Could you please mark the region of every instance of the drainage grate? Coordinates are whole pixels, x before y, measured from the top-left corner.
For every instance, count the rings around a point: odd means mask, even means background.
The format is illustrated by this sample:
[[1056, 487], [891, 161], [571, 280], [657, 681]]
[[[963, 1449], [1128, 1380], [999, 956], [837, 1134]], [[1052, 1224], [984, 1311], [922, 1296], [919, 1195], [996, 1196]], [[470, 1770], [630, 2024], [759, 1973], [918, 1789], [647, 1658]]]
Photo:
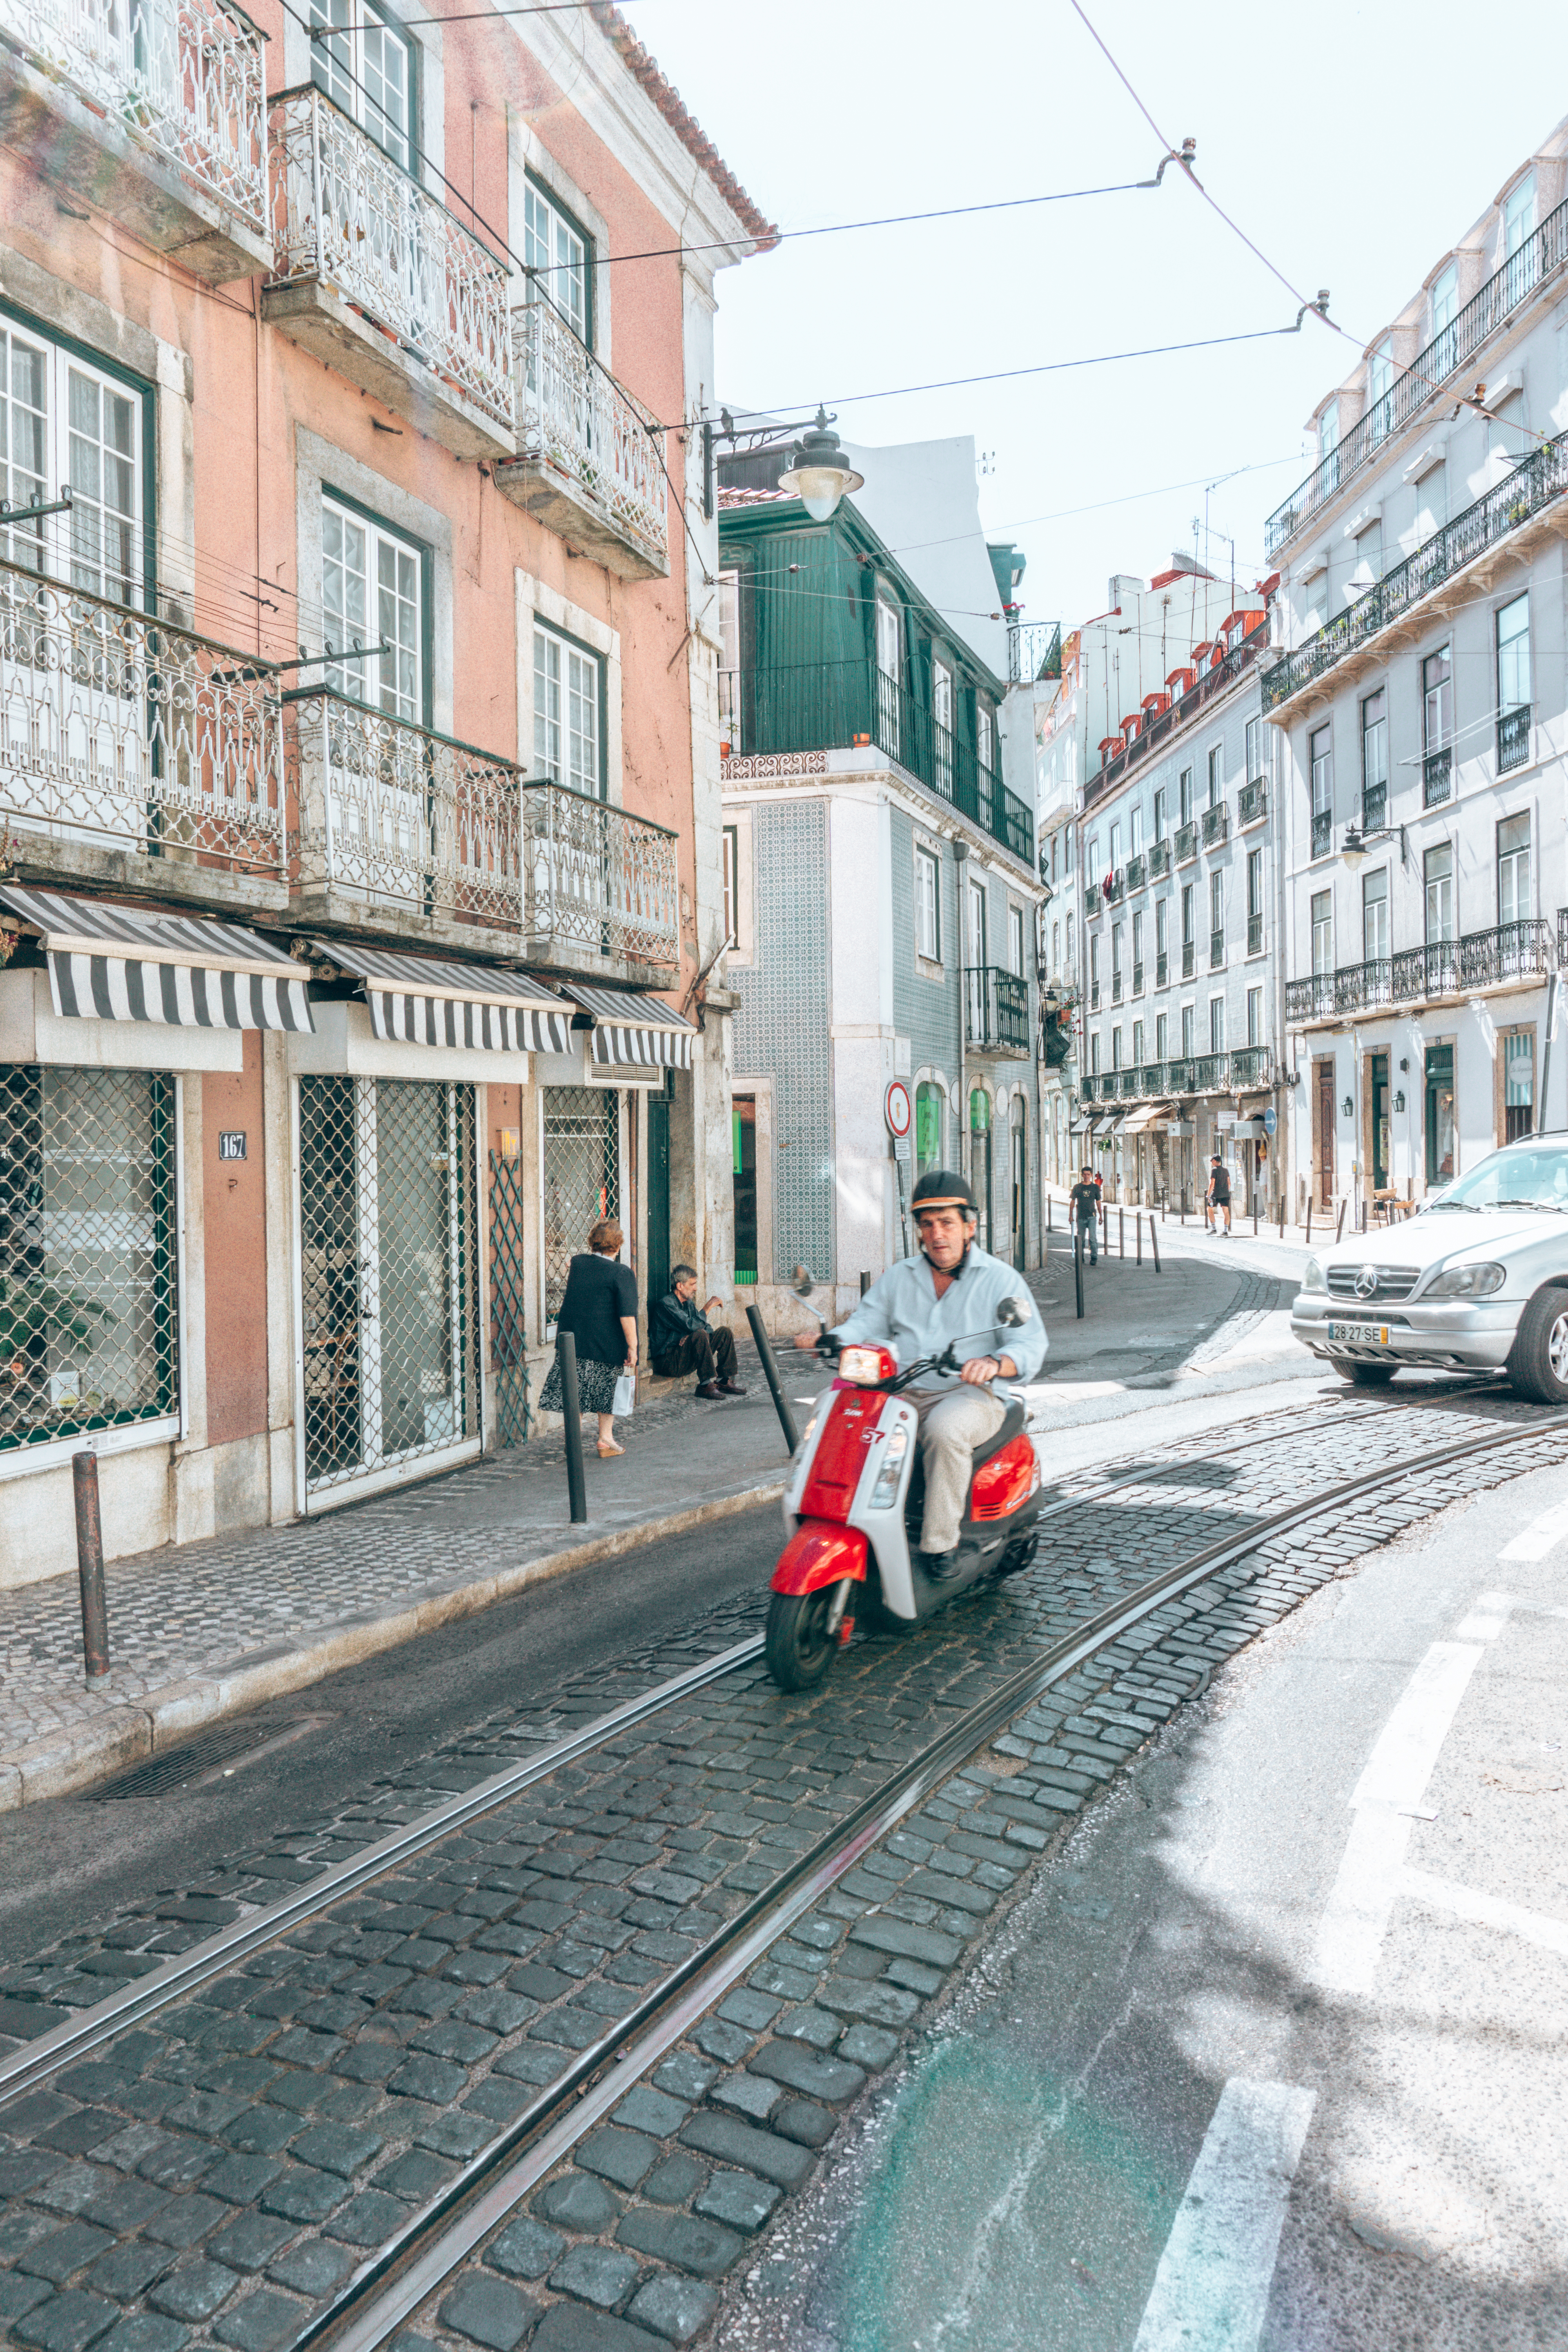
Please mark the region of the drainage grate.
[[224, 1768], [254, 1762], [265, 1754], [291, 1742], [332, 1720], [329, 1715], [316, 1715], [285, 1722], [240, 1719], [216, 1726], [191, 1740], [154, 1757], [117, 1778], [86, 1793], [88, 1801], [107, 1801], [171, 1793], [222, 1777]]

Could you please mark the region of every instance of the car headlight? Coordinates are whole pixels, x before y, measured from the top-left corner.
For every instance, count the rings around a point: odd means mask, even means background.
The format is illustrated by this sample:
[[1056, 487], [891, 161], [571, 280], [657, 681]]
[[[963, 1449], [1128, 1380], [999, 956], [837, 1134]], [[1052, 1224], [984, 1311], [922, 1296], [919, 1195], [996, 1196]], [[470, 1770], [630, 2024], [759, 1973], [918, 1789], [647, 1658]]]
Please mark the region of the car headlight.
[[1303, 1272], [1300, 1287], [1305, 1292], [1326, 1292], [1327, 1285], [1323, 1266], [1318, 1257], [1312, 1256], [1308, 1259]]
[[1507, 1276], [1503, 1265], [1492, 1262], [1455, 1265], [1438, 1274], [1421, 1295], [1426, 1298], [1481, 1297], [1494, 1293], [1502, 1287]]

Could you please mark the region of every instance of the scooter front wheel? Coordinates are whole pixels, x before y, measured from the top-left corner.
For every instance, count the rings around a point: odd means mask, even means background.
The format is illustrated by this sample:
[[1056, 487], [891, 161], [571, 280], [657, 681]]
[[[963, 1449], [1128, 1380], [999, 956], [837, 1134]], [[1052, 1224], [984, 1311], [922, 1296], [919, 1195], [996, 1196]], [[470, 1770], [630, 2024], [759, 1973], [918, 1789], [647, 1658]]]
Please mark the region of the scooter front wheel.
[[798, 1691], [812, 1688], [824, 1678], [839, 1641], [827, 1628], [837, 1588], [830, 1584], [801, 1596], [773, 1593], [771, 1598], [764, 1641], [764, 1661], [773, 1678], [783, 1690]]

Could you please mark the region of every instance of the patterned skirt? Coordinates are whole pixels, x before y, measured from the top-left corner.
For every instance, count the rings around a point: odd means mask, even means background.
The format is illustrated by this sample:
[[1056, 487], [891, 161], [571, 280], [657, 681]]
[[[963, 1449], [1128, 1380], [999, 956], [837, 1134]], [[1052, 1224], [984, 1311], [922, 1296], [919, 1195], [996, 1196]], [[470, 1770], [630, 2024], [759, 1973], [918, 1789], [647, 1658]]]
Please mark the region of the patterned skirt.
[[[591, 1359], [578, 1358], [577, 1370], [580, 1404], [583, 1413], [609, 1413], [613, 1411], [615, 1389], [623, 1366], [613, 1366]], [[539, 1409], [555, 1413], [564, 1411], [560, 1355], [558, 1351], [546, 1377], [539, 1400]]]

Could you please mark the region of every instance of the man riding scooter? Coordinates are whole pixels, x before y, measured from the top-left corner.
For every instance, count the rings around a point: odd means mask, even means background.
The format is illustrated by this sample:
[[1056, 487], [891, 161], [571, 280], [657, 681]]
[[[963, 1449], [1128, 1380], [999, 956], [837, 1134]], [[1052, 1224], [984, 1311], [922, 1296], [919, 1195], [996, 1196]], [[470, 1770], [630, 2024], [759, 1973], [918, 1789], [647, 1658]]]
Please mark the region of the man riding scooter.
[[[1006, 1410], [989, 1386], [994, 1380], [1029, 1381], [1044, 1360], [1048, 1342], [1037, 1310], [1030, 1301], [1028, 1318], [1011, 1332], [1005, 1352], [986, 1352], [984, 1342], [1004, 1328], [996, 1312], [1004, 1300], [1018, 1297], [1022, 1286], [1015, 1271], [973, 1244], [978, 1212], [968, 1181], [949, 1171], [934, 1171], [917, 1181], [910, 1203], [921, 1252], [891, 1266], [833, 1334], [841, 1342], [889, 1345], [905, 1365], [953, 1345], [961, 1368], [956, 1377], [931, 1370], [909, 1393], [918, 1412], [925, 1489], [921, 1565], [930, 1580], [941, 1583], [955, 1573], [961, 1525], [970, 1485], [973, 1452], [1000, 1430]], [[800, 1334], [794, 1344], [802, 1349], [816, 1346], [816, 1335]]]

